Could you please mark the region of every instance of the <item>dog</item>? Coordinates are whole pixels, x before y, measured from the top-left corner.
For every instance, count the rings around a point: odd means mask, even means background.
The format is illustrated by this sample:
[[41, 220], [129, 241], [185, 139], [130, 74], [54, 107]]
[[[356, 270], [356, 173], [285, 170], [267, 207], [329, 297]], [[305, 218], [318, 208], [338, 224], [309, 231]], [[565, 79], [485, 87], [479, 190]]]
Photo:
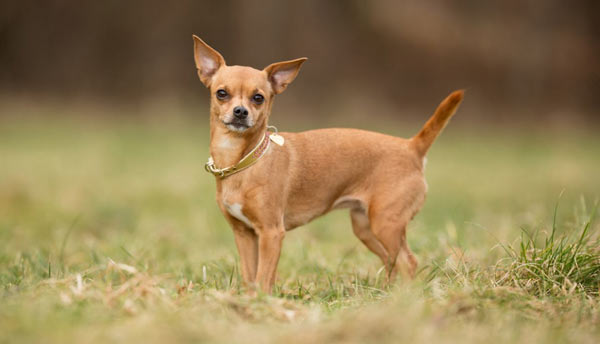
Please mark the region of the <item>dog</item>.
[[456, 111], [465, 93], [461, 90], [452, 93], [440, 104], [433, 115], [413, 138], [407, 139], [356, 129], [320, 129], [297, 133], [280, 133], [268, 126], [274, 97], [283, 92], [296, 77], [306, 58], [274, 63], [261, 70], [243, 66], [228, 66], [222, 56], [194, 34], [194, 57], [198, 75], [201, 81], [210, 91], [210, 157], [205, 169], [216, 176], [216, 199], [219, 207], [232, 228], [240, 259], [242, 279], [249, 290], [270, 293], [274, 284], [283, 241], [286, 232], [304, 224], [334, 209], [349, 208], [354, 234], [383, 262], [390, 282], [398, 273], [412, 279], [417, 267], [417, 261], [407, 244], [406, 235], [407, 225], [424, 203], [427, 187], [424, 177], [425, 156], [433, 142]]

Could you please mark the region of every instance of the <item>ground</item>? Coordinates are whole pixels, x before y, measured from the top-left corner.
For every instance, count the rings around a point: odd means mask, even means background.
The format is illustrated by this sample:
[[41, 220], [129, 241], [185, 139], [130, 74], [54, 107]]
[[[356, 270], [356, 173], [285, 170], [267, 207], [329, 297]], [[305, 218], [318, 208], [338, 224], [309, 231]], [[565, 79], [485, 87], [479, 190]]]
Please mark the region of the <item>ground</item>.
[[[208, 130], [202, 118], [184, 117], [169, 118], [124, 116], [99, 119], [92, 115], [62, 114], [11, 108], [13, 115], [0, 120], [0, 342], [208, 342], [221, 343], [244, 342], [421, 343], [570, 342], [597, 343], [600, 339], [600, 253], [598, 249], [598, 224], [591, 221], [600, 191], [600, 137], [590, 129], [554, 129], [550, 131], [450, 125], [428, 153], [427, 177], [430, 191], [424, 208], [409, 226], [409, 242], [420, 263], [417, 279], [386, 286], [380, 262], [353, 236], [347, 211], [336, 211], [286, 235], [274, 295], [248, 298], [240, 285], [239, 264], [231, 231], [216, 207], [213, 177], [204, 172]], [[407, 135], [418, 127], [398, 129], [386, 123], [368, 128]], [[279, 127], [280, 131], [295, 129], [291, 123]]]

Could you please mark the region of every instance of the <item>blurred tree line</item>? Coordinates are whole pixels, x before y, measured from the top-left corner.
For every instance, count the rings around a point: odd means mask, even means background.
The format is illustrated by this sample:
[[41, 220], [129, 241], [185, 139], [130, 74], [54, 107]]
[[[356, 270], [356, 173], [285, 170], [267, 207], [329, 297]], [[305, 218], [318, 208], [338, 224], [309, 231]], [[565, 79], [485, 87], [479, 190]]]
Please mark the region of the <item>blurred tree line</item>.
[[159, 0], [127, 1], [20, 0], [1, 2], [0, 10], [0, 93], [27, 97], [88, 98], [125, 103], [166, 96], [187, 99], [205, 94], [196, 76], [192, 55], [192, 33], [198, 35], [222, 53], [229, 64], [242, 64], [261, 68], [275, 61], [305, 56], [310, 57], [292, 91], [303, 108], [317, 114], [322, 107], [358, 108], [387, 113], [399, 106], [429, 109], [451, 89], [466, 88], [473, 104], [495, 116], [541, 116], [549, 111], [572, 111], [593, 119], [600, 104], [600, 2], [596, 0], [565, 1], [553, 0], [455, 1], [331, 0], [282, 1], [278, 0], [164, 1]]

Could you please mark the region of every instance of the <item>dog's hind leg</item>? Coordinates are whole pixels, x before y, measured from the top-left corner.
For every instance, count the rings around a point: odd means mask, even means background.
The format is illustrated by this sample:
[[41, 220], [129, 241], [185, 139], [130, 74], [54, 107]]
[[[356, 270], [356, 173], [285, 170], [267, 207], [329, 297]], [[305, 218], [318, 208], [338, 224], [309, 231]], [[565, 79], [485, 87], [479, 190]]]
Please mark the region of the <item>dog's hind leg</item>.
[[409, 278], [413, 278], [417, 268], [417, 261], [407, 244], [406, 235], [406, 226], [420, 208], [424, 200], [424, 192], [411, 193], [415, 196], [413, 199], [406, 199], [406, 196], [412, 194], [405, 191], [403, 199], [384, 199], [380, 198], [373, 201], [369, 213], [369, 217], [373, 234], [383, 246], [388, 254], [388, 260], [384, 262], [391, 282], [399, 271], [403, 277]]
[[399, 271], [403, 277], [413, 278], [417, 267], [417, 261], [407, 244], [406, 237], [406, 226], [409, 219], [403, 219], [399, 220], [394, 217], [388, 218], [378, 219], [373, 222], [374, 227], [373, 230], [375, 237], [381, 242], [388, 254], [387, 261], [384, 261], [385, 266], [388, 273], [389, 280], [393, 281]]
[[370, 225], [369, 219], [364, 210], [362, 209], [351, 209], [350, 213], [351, 217], [352, 225], [354, 234], [362, 241], [369, 250], [375, 254], [381, 259], [385, 265], [388, 259], [388, 254], [386, 250], [382, 244], [378, 240], [375, 236], [371, 230]]

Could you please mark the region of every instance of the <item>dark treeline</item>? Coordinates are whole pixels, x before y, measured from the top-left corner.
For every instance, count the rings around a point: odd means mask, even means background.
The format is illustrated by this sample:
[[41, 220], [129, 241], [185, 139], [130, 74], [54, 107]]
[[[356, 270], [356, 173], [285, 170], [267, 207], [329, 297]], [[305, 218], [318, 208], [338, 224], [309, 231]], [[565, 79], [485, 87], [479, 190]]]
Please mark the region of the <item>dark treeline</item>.
[[[229, 64], [245, 64], [261, 68], [274, 61], [306, 56], [310, 58], [293, 90], [306, 106], [315, 108], [329, 102], [350, 99], [349, 103], [419, 106], [440, 98], [451, 89], [465, 88], [482, 107], [536, 109], [529, 114], [565, 109], [593, 117], [600, 102], [600, 6], [598, 1], [520, 0], [490, 1], [466, 0], [455, 1], [331, 0], [283, 1], [279, 0], [165, 1], [160, 0], [128, 1], [19, 0], [1, 2], [0, 8], [0, 92], [6, 95], [96, 98], [122, 102], [166, 96], [187, 99], [198, 95], [201, 87], [196, 78], [192, 55], [192, 33], [196, 33], [224, 55]], [[510, 110], [501, 116], [511, 116]]]

